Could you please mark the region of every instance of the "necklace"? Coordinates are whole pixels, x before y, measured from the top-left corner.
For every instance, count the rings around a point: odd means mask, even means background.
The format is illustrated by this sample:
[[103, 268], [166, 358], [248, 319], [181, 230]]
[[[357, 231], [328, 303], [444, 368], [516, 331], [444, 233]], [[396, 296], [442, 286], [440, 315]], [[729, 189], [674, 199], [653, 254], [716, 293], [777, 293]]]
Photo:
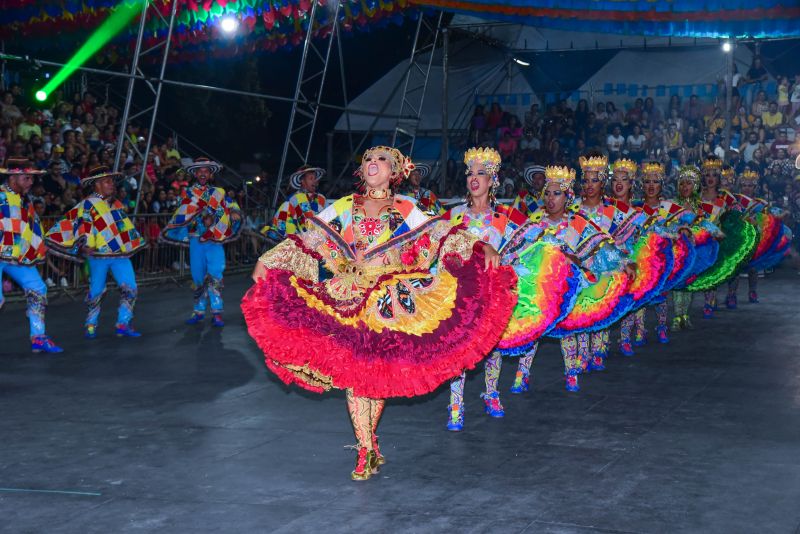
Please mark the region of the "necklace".
[[389, 198], [390, 193], [390, 189], [374, 189], [368, 187], [366, 191], [366, 197], [372, 200], [384, 200]]

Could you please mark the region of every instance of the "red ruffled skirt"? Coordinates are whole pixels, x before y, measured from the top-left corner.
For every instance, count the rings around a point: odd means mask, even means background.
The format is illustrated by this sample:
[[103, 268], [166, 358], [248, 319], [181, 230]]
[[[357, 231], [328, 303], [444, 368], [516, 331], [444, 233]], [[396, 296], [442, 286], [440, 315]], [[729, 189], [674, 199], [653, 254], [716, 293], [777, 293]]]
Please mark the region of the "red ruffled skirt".
[[440, 260], [438, 272], [385, 272], [360, 292], [357, 304], [332, 297], [345, 281], [333, 279], [317, 283], [301, 280], [286, 270], [271, 270], [245, 294], [241, 305], [250, 334], [264, 352], [267, 366], [284, 382], [317, 392], [333, 388], [352, 388], [355, 395], [371, 398], [408, 397], [426, 394], [480, 362], [498, 342], [508, 322], [516, 302], [514, 291], [516, 276], [510, 267], [484, 271], [484, 255], [477, 249], [466, 262], [453, 253]]

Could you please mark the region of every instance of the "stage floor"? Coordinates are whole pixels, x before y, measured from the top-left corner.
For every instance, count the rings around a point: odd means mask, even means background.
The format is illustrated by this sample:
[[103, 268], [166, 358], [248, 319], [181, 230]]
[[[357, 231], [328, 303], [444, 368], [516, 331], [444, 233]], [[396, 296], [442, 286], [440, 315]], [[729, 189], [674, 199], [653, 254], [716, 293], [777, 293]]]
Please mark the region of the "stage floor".
[[265, 370], [260, 352], [247, 334], [237, 303], [249, 283], [243, 274], [226, 279], [227, 327], [184, 326], [192, 302], [189, 288], [145, 288], [139, 299], [135, 323], [143, 338], [119, 340], [112, 336], [117, 294], [107, 294], [99, 339], [82, 340], [83, 303], [61, 301], [48, 309], [48, 331], [67, 351], [57, 359], [27, 352], [25, 319], [20, 307], [3, 310], [0, 339], [0, 528], [3, 532], [92, 533], [155, 532], [523, 532], [544, 533], [605, 532], [800, 533], [800, 276], [786, 267], [760, 283], [761, 304], [746, 304], [746, 280], [741, 279], [739, 310], [720, 310], [713, 321], [703, 321], [695, 298], [695, 331], [675, 334], [669, 346], [647, 345], [629, 359], [613, 353], [604, 372], [582, 377], [579, 394], [564, 391], [560, 353], [555, 342], [544, 343], [533, 366], [532, 392], [522, 396], [507, 394], [517, 362], [505, 359], [500, 386], [507, 417], [493, 420], [482, 413], [482, 372], [473, 372], [466, 388], [466, 425], [462, 434], [445, 431], [447, 388], [415, 401], [389, 401], [379, 431], [387, 465], [371, 481], [356, 483], [348, 478], [354, 463], [353, 438], [341, 391], [320, 396], [284, 387]]

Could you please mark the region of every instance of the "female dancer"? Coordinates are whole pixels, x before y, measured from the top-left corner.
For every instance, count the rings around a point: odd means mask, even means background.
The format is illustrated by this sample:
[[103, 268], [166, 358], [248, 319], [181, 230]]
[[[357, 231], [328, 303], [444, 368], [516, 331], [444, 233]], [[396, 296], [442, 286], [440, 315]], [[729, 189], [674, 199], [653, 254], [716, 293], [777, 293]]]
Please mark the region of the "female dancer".
[[[535, 242], [541, 235], [541, 231], [530, 223], [525, 215], [516, 209], [497, 204], [495, 194], [499, 184], [500, 154], [492, 148], [471, 148], [465, 154], [467, 193], [467, 202], [448, 211], [444, 217], [456, 225], [464, 225], [467, 231], [499, 251], [503, 265], [514, 265], [518, 275], [517, 304], [511, 321], [497, 350], [488, 356], [485, 362], [485, 392], [481, 394], [487, 414], [493, 417], [504, 417], [504, 411], [497, 388], [502, 361], [500, 352], [521, 357], [511, 393], [528, 392], [530, 368], [540, 336], [571, 309], [579, 282], [579, 273], [570, 260], [555, 246]], [[463, 429], [464, 419], [463, 397], [465, 378], [463, 374], [451, 382], [448, 430], [459, 431]]]
[[719, 188], [722, 164], [718, 158], [710, 156], [703, 163], [703, 188], [700, 198], [699, 209], [707, 220], [719, 226], [726, 238], [721, 242], [717, 260], [710, 268], [696, 278], [687, 288], [691, 291], [703, 291], [705, 296], [704, 318], [712, 318], [716, 303], [716, 288], [733, 278], [746, 263], [750, 261], [758, 243], [758, 234], [755, 227], [744, 219], [735, 197], [727, 191]]
[[583, 283], [575, 304], [565, 318], [557, 323], [547, 334], [561, 339], [561, 348], [565, 365], [566, 387], [568, 391], [579, 391], [577, 375], [585, 369], [587, 362], [579, 351], [578, 334], [606, 328], [620, 317], [628, 307], [630, 299], [628, 291], [634, 276], [634, 267], [614, 244], [613, 238], [573, 209], [567, 209], [574, 201], [574, 190], [575, 170], [564, 166], [551, 166], [546, 168], [546, 179], [544, 193], [544, 206], [531, 216], [532, 222], [544, 232], [542, 240], [561, 246], [582, 270], [584, 275]]
[[498, 341], [514, 307], [516, 277], [509, 267], [499, 267], [499, 256], [493, 248], [440, 218], [428, 218], [415, 205], [414, 199], [394, 193], [414, 165], [395, 148], [377, 147], [365, 151], [359, 171], [363, 193], [345, 196], [308, 221], [308, 231], [288, 238], [262, 256], [252, 276], [256, 282], [244, 297], [242, 307], [249, 330], [265, 354], [266, 365], [284, 381], [319, 393], [334, 387], [346, 390], [347, 404], [358, 445], [357, 465], [351, 475], [354, 480], [367, 480], [384, 462], [375, 432], [387, 397], [423, 395], [478, 363]]
[[[696, 217], [694, 213], [673, 202], [662, 199], [662, 191], [665, 174], [664, 166], [657, 162], [647, 162], [642, 166], [643, 201], [640, 208], [648, 217], [645, 228], [665, 236], [671, 240], [672, 269], [662, 290], [663, 294], [655, 300], [655, 309], [658, 323], [656, 329], [657, 337], [660, 343], [668, 343], [667, 302], [666, 296], [669, 290], [686, 277], [692, 267], [695, 256], [690, 227]], [[621, 337], [630, 339], [633, 328], [636, 341], [646, 337], [645, 307], [636, 312], [633, 321], [623, 322]]]
[[[617, 201], [603, 195], [603, 184], [608, 174], [607, 158], [603, 155], [579, 158], [583, 173], [582, 198], [578, 208], [580, 214], [596, 224], [613, 238], [617, 246], [639, 267], [635, 281], [631, 284], [627, 310], [619, 310], [622, 314], [648, 302], [656, 294], [668, 275], [671, 264], [667, 255], [671, 246], [667, 240], [653, 233], [640, 239], [641, 227], [646, 219], [645, 215], [626, 203]], [[604, 360], [608, 353], [608, 328], [591, 334], [581, 333], [578, 338], [579, 348], [590, 361], [587, 367], [591, 370], [604, 370]], [[637, 165], [629, 159], [615, 165], [616, 188], [630, 190]]]
[[691, 228], [694, 244], [695, 258], [689, 276], [674, 286], [673, 296], [674, 312], [672, 327], [673, 331], [692, 328], [689, 312], [693, 298], [693, 294], [685, 288], [715, 263], [719, 252], [719, 240], [723, 237], [719, 228], [705, 217], [705, 213], [700, 208], [701, 201], [699, 195], [701, 176], [700, 170], [693, 165], [679, 167], [677, 179], [677, 188], [678, 196], [675, 201], [677, 205], [696, 215], [695, 223]]

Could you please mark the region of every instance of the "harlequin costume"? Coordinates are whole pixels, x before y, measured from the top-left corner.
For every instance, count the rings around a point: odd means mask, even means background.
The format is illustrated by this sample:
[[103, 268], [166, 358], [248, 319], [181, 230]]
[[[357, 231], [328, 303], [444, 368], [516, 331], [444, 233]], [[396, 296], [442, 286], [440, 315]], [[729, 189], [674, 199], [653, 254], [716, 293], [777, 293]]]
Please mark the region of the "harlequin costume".
[[[31, 346], [33, 352], [59, 353], [63, 350], [55, 344], [45, 331], [45, 312], [47, 304], [47, 288], [36, 267], [45, 261], [46, 249], [40, 222], [26, 191], [20, 191], [9, 183], [23, 177], [43, 174], [28, 159], [10, 157], [5, 168], [0, 168], [0, 176], [5, 176], [5, 182], [0, 187], [0, 230], [2, 230], [2, 243], [0, 247], [0, 277], [5, 274], [17, 283], [25, 293], [30, 332]], [[2, 290], [0, 286], [0, 308], [4, 302]]]
[[542, 190], [536, 191], [534, 188], [534, 176], [537, 174], [545, 175], [545, 167], [538, 165], [533, 165], [525, 169], [523, 176], [527, 185], [526, 187], [519, 191], [513, 203], [512, 207], [518, 210], [527, 216], [530, 215], [542, 206]]
[[287, 236], [299, 233], [305, 226], [305, 221], [323, 210], [326, 205], [326, 198], [320, 193], [308, 191], [303, 187], [302, 180], [305, 175], [313, 172], [318, 183], [325, 175], [325, 171], [321, 168], [304, 165], [289, 177], [289, 182], [292, 188], [297, 191], [281, 204], [272, 220], [272, 224], [262, 228], [260, 234], [274, 241], [279, 241]]
[[[531, 217], [533, 224], [543, 231], [542, 241], [557, 244], [580, 269], [583, 276], [576, 300], [569, 312], [548, 331], [547, 335], [561, 339], [561, 348], [565, 366], [566, 388], [570, 391], [579, 391], [577, 375], [583, 372], [587, 363], [582, 352], [579, 353], [578, 334], [603, 330], [619, 319], [630, 306], [631, 298], [629, 291], [631, 281], [623, 269], [627, 263], [625, 256], [615, 245], [612, 237], [595, 224], [577, 213], [574, 208], [566, 211], [561, 220], [555, 221], [550, 219], [544, 209], [537, 210]], [[574, 198], [573, 186], [575, 178], [575, 169], [559, 166], [547, 166], [546, 171], [546, 184], [555, 183], [567, 195], [570, 203]]]
[[[117, 199], [103, 197], [100, 193], [94, 192], [70, 210], [50, 228], [44, 239], [52, 252], [74, 261], [82, 262], [85, 258], [88, 264], [90, 281], [88, 294], [85, 301], [88, 307], [88, 313], [85, 323], [85, 338], [95, 339], [101, 303], [106, 291], [107, 276], [110, 271], [120, 290], [120, 301], [116, 323], [116, 335], [122, 337], [137, 337], [141, 336], [131, 326], [137, 293], [137, 287], [134, 270], [130, 258], [134, 254], [145, 247], [146, 243], [126, 214], [124, 206]], [[100, 166], [90, 170], [89, 176], [81, 180], [81, 187], [91, 187], [96, 181], [106, 178], [119, 179], [123, 173], [115, 173], [105, 166]]]
[[[642, 202], [637, 206], [648, 218], [645, 224], [645, 232], [655, 232], [670, 239], [672, 268], [658, 298], [654, 299], [657, 322], [656, 332], [659, 342], [668, 343], [668, 310], [667, 293], [689, 275], [695, 260], [695, 249], [691, 234], [691, 226], [696, 218], [694, 213], [671, 201], [662, 199], [655, 203]], [[639, 308], [633, 316], [629, 315], [621, 324], [621, 350], [623, 354], [632, 353], [631, 338], [635, 343], [646, 338], [645, 308]], [[642, 168], [645, 182], [654, 181], [662, 185], [666, 174], [663, 165], [657, 162], [646, 162]], [[627, 340], [629, 346], [623, 346]]]
[[[403, 189], [401, 190], [401, 194], [414, 198], [420, 210], [430, 216], [442, 215], [445, 211], [436, 195], [429, 189], [419, 186], [414, 186], [410, 181], [406, 181], [403, 185]], [[429, 164], [419, 163], [421, 164], [415, 164], [415, 168], [413, 172], [417, 172], [420, 176], [420, 180], [423, 180], [429, 176], [432, 170]]]
[[[241, 231], [241, 214], [239, 206], [234, 200], [227, 198], [223, 188], [196, 182], [183, 193], [180, 204], [161, 234], [160, 241], [189, 248], [190, 266], [194, 289], [194, 304], [192, 316], [187, 320], [187, 324], [199, 324], [204, 318], [208, 302], [213, 318], [212, 325], [220, 327], [225, 326], [222, 318], [223, 302], [221, 293], [225, 260], [224, 244], [238, 239]], [[207, 169], [212, 177], [221, 169], [221, 165], [206, 158], [198, 158], [194, 163], [186, 167], [186, 171], [196, 178], [199, 169]], [[210, 224], [206, 224], [205, 218], [210, 219]]]
[[[512, 290], [517, 278], [509, 267], [484, 270], [483, 242], [442, 218], [429, 218], [417, 208], [413, 199], [384, 190], [366, 189], [366, 195], [354, 194], [340, 199], [308, 221], [307, 231], [287, 238], [260, 258], [266, 274], [246, 294], [241, 304], [249, 332], [264, 352], [267, 366], [283, 381], [318, 393], [334, 388], [347, 389], [348, 408], [358, 443], [357, 463], [351, 477], [359, 481], [370, 477], [384, 460], [375, 433], [386, 398], [424, 395], [467, 369], [473, 368], [497, 342], [517, 300]], [[394, 148], [376, 147], [364, 154], [362, 166], [378, 168], [372, 157], [391, 161], [391, 187], [396, 189], [414, 165]], [[367, 215], [365, 201], [385, 199], [388, 204], [376, 217]]]
[[[537, 241], [543, 232], [533, 225], [524, 214], [513, 208], [496, 204], [495, 193], [499, 185], [498, 174], [501, 162], [501, 155], [492, 148], [471, 148], [465, 153], [464, 160], [468, 173], [474, 164], [481, 163], [491, 178], [488, 209], [478, 212], [473, 211], [472, 199], [469, 193], [467, 202], [449, 210], [444, 217], [455, 226], [465, 226], [466, 231], [490, 245], [501, 254], [501, 264], [513, 266], [517, 274], [517, 304], [501, 341], [485, 361], [485, 390], [481, 395], [485, 405], [485, 412], [492, 417], [504, 417], [504, 411], [497, 388], [502, 362], [501, 355], [521, 356], [511, 393], [528, 392], [530, 369], [540, 337], [572, 308], [580, 283], [580, 272], [556, 245]], [[463, 430], [465, 373], [452, 381], [447, 428], [452, 431]]]
[[[703, 313], [705, 318], [711, 318], [716, 304], [716, 288], [738, 275], [739, 270], [750, 261], [758, 243], [758, 235], [755, 227], [743, 217], [735, 197], [727, 190], [719, 190], [714, 199], [707, 200], [700, 198], [699, 205], [700, 214], [713, 223], [719, 226], [725, 237], [720, 243], [717, 261], [687, 286], [688, 291], [703, 291], [705, 298]], [[703, 164], [703, 173], [721, 172], [721, 162], [717, 159], [707, 159]]]

